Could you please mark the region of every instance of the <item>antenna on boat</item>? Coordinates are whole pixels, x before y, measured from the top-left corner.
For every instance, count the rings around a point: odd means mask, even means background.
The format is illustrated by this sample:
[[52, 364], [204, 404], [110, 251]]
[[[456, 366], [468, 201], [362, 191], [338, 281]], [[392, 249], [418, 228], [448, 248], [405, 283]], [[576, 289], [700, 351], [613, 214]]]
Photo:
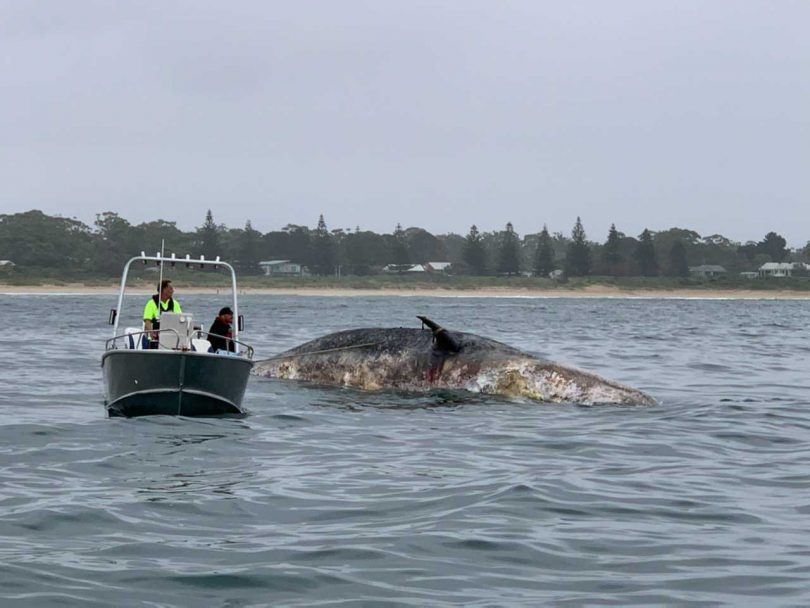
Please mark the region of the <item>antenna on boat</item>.
[[159, 274], [159, 278], [157, 290], [158, 298], [157, 309], [158, 307], [158, 316], [160, 316], [161, 310], [161, 287], [163, 279], [163, 267], [162, 258], [164, 257], [165, 243], [165, 239], [161, 239], [161, 249], [160, 256], [161, 260], [158, 263], [160, 269]]

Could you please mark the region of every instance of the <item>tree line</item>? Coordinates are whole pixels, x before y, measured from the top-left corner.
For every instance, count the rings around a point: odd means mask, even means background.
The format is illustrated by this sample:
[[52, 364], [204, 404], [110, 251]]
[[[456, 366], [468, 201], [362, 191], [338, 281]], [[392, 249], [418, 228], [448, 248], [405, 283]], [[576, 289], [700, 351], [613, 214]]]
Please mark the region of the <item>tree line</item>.
[[156, 253], [164, 240], [168, 252], [210, 259], [218, 256], [231, 262], [242, 274], [260, 274], [259, 262], [267, 260], [289, 260], [306, 266], [313, 275], [369, 275], [381, 272], [384, 267], [406, 270], [411, 264], [431, 262], [452, 262], [453, 273], [479, 276], [528, 274], [547, 277], [553, 273], [572, 277], [593, 276], [689, 276], [689, 266], [720, 265], [730, 272], [755, 270], [765, 262], [810, 261], [810, 243], [802, 249], [788, 250], [784, 237], [769, 231], [760, 241], [740, 243], [718, 234], [703, 237], [693, 230], [674, 228], [661, 231], [644, 230], [637, 236], [626, 235], [612, 224], [603, 242], [589, 240], [582, 221], [578, 217], [569, 235], [543, 229], [520, 236], [510, 221], [502, 231], [482, 232], [473, 224], [466, 235], [452, 233], [435, 235], [420, 227], [402, 228], [398, 223], [390, 235], [359, 229], [329, 229], [322, 214], [314, 227], [291, 224], [265, 234], [253, 228], [249, 219], [243, 228], [230, 228], [216, 222], [209, 209], [201, 225], [190, 231], [179, 230], [176, 223], [160, 219], [135, 225], [111, 210], [98, 214], [92, 227], [78, 221], [33, 210], [21, 213], [0, 215], [0, 260], [12, 260], [16, 272], [35, 274], [88, 274], [118, 277], [125, 262], [142, 251]]

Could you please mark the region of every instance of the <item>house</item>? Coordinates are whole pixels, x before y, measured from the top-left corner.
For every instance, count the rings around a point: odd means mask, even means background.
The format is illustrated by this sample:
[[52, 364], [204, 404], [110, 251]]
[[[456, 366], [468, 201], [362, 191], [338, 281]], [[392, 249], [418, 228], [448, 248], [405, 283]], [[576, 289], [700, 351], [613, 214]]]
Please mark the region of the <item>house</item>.
[[726, 269], [722, 266], [718, 265], [699, 265], [701, 266], [689, 267], [689, 271], [691, 275], [705, 278], [710, 277], [716, 277], [727, 273]]
[[759, 269], [758, 274], [762, 277], [789, 277], [794, 275], [794, 273], [800, 273], [801, 276], [805, 276], [810, 270], [810, 264], [795, 262], [797, 263], [783, 262], [781, 263], [769, 262], [762, 265]]
[[758, 271], [760, 277], [791, 277], [794, 269], [794, 264], [785, 262], [770, 262], [762, 264]]
[[742, 278], [751, 279], [759, 277], [759, 273], [755, 271], [744, 271], [739, 273]]
[[423, 265], [427, 272], [442, 273], [448, 273], [451, 269], [451, 263], [447, 262], [428, 262]]
[[15, 266], [14, 262], [10, 260], [0, 260], [0, 270], [7, 271], [12, 270]]
[[268, 261], [263, 261], [259, 262], [259, 266], [264, 272], [265, 276], [278, 276], [282, 277], [305, 276], [309, 274], [306, 268], [300, 264], [292, 262], [289, 260], [272, 260]]
[[424, 272], [426, 271], [425, 267], [421, 264], [389, 264], [383, 267], [383, 272], [390, 273], [420, 272]]

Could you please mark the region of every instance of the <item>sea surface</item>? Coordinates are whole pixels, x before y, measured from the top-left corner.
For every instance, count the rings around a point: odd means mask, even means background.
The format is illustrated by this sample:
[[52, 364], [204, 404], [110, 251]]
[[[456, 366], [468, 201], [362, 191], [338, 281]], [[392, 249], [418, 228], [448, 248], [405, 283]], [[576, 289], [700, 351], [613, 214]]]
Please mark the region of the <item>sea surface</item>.
[[[251, 413], [242, 419], [106, 418], [99, 357], [112, 330], [106, 323], [115, 295], [5, 295], [0, 295], [4, 317], [0, 382], [0, 606], [341, 606], [810, 606], [810, 301], [659, 299], [569, 299], [460, 297], [337, 297], [245, 295], [239, 301], [247, 326], [243, 337], [262, 358], [334, 330], [373, 326], [419, 327], [415, 314], [426, 314], [449, 328], [475, 332], [642, 389], [660, 401], [654, 407], [554, 405], [472, 395], [369, 393], [252, 378], [244, 401]], [[207, 326], [226, 297], [177, 294], [185, 309]], [[134, 325], [143, 298], [128, 298]]]

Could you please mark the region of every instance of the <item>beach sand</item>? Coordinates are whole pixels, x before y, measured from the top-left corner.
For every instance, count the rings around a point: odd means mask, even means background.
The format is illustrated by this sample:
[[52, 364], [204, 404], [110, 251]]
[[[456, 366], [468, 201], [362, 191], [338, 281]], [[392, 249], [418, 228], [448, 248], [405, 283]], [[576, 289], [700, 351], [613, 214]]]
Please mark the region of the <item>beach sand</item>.
[[[351, 297], [386, 296], [413, 297], [515, 297], [538, 298], [622, 298], [683, 299], [749, 299], [810, 300], [810, 292], [801, 292], [786, 290], [700, 289], [630, 289], [599, 285], [591, 285], [577, 289], [520, 289], [489, 287], [474, 290], [409, 288], [356, 289], [304, 287], [296, 288], [239, 288], [239, 295], [250, 294], [315, 296]], [[119, 285], [91, 286], [78, 284], [25, 286], [0, 284], [0, 294], [104, 294], [117, 295]], [[187, 288], [177, 285], [178, 294], [213, 294], [230, 292], [227, 288], [199, 287]], [[127, 289], [127, 293], [147, 296], [155, 291], [150, 287], [136, 286]]]

